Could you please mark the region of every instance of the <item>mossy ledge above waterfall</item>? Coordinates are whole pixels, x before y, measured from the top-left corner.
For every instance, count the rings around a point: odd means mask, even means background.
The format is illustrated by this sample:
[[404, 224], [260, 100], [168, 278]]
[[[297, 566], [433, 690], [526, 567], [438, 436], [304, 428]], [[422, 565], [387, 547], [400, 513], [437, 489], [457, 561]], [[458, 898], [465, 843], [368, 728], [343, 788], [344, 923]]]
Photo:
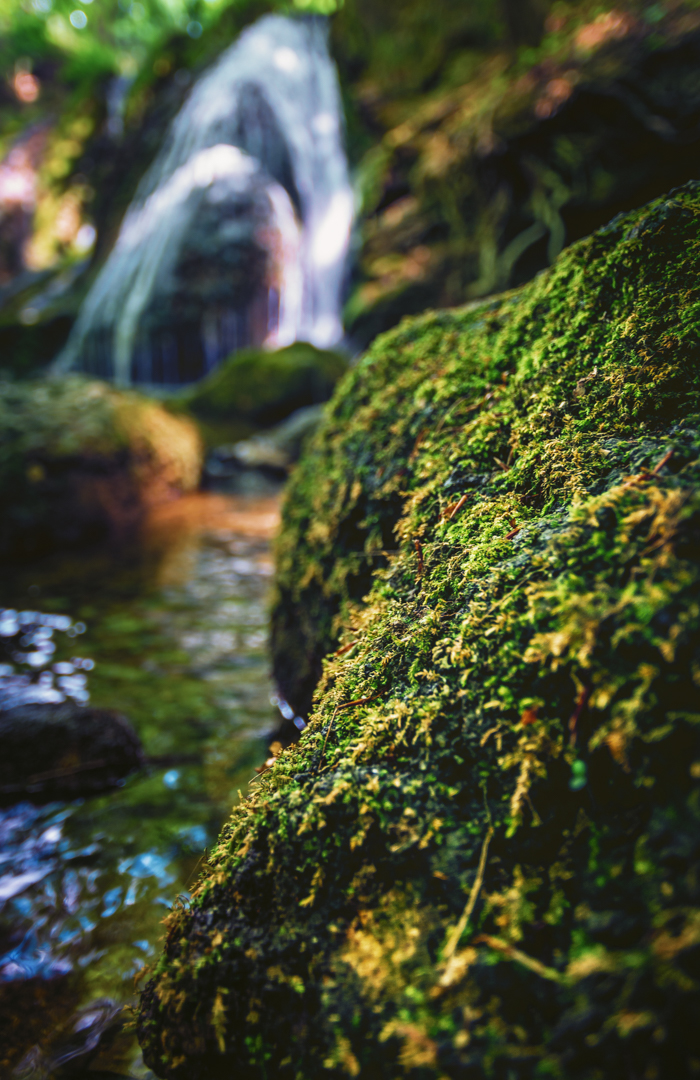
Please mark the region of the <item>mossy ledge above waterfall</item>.
[[172, 415], [162, 405], [134, 392], [120, 391], [101, 382], [74, 376], [23, 382], [0, 381], [0, 503], [3, 509], [0, 531], [0, 554], [24, 557], [38, 555], [53, 548], [128, 537], [141, 522], [148, 507], [196, 488], [203, 463], [200, 434], [191, 419]]
[[463, 309], [416, 317], [378, 340], [341, 384], [290, 483], [279, 544], [273, 641], [290, 692], [304, 697], [326, 656], [308, 728], [235, 808], [186, 906], [176, 905], [168, 918], [165, 950], [143, 994], [138, 1024], [146, 1063], [169, 1080], [342, 1077], [631, 1079], [660, 1080], [697, 1075], [700, 1056], [700, 717], [697, 704], [700, 679], [700, 185], [693, 184], [622, 218], [564, 252], [552, 268], [518, 291]]

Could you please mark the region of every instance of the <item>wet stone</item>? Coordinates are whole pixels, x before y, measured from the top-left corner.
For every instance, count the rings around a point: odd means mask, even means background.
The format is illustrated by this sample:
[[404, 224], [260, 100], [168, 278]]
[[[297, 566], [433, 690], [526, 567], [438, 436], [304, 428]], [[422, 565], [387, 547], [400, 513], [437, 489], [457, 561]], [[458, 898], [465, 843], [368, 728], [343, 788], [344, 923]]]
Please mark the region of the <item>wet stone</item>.
[[104, 790], [117, 784], [130, 773], [142, 766], [144, 759], [139, 739], [126, 717], [116, 711], [79, 706], [66, 702], [58, 704], [27, 704], [0, 711], [0, 798], [9, 799], [26, 796], [33, 797], [68, 798]]

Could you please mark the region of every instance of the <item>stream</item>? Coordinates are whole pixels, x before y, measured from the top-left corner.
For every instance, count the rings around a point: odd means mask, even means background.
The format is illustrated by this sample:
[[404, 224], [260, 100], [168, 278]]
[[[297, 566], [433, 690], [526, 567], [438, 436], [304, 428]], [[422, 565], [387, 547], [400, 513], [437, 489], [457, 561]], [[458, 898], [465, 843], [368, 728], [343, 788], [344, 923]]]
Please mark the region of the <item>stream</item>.
[[279, 722], [266, 652], [266, 605], [272, 569], [270, 543], [279, 519], [279, 491], [271, 487], [248, 495], [196, 494], [160, 508], [152, 514], [138, 550], [50, 557], [40, 564], [4, 570], [0, 582], [2, 607], [69, 615], [77, 632], [69, 642], [57, 644], [56, 661], [68, 660], [67, 649], [94, 662], [87, 679], [91, 705], [121, 710], [137, 728], [149, 765], [106, 794], [64, 803], [2, 805], [0, 815], [0, 1075], [28, 1080], [50, 1077], [150, 1077], [127, 1021], [145, 968], [161, 951], [162, 919], [174, 902], [186, 903], [200, 863], [234, 805], [266, 757], [266, 738]]

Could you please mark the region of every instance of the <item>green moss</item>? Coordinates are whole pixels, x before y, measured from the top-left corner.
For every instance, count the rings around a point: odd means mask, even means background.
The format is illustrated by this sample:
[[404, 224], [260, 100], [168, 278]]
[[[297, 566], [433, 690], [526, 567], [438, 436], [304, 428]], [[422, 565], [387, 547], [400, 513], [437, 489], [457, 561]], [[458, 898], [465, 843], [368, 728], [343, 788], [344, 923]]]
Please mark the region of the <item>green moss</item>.
[[700, 290], [700, 185], [689, 185], [647, 208], [625, 216], [563, 254], [552, 269], [520, 290], [472, 307], [411, 320], [378, 341], [342, 383], [291, 482], [279, 544], [273, 634], [277, 666], [293, 704], [303, 705], [320, 675], [310, 726], [235, 810], [194, 893], [192, 909], [172, 911], [164, 954], [141, 1002], [140, 1036], [149, 1066], [168, 1078], [356, 1076], [608, 1080], [694, 1075], [700, 1055], [695, 1016], [700, 1004], [700, 716], [697, 705], [700, 676]]
[[52, 548], [125, 535], [139, 525], [147, 507], [197, 487], [203, 458], [198, 430], [188, 418], [173, 416], [159, 404], [133, 392], [122, 392], [101, 383], [78, 377], [0, 383], [0, 500], [4, 508], [0, 532], [0, 553], [27, 556]]
[[299, 408], [325, 401], [331, 396], [334, 386], [347, 369], [347, 360], [336, 352], [318, 349], [306, 342], [296, 342], [286, 348], [271, 352], [250, 349], [236, 353], [192, 389], [178, 399], [181, 404], [206, 421], [235, 421], [264, 426], [275, 424]]

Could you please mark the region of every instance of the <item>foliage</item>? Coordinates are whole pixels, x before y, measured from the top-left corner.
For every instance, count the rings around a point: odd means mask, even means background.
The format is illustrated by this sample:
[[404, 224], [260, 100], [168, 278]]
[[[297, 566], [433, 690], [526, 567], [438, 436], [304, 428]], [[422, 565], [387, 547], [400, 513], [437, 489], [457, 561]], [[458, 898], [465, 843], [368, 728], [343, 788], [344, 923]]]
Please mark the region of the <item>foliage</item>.
[[[627, 215], [562, 254], [553, 268], [522, 289], [454, 312], [430, 313], [379, 339], [343, 382], [291, 483], [279, 546], [274, 641], [279, 656], [298, 639], [295, 661], [327, 655], [309, 727], [234, 811], [196, 889], [191, 909], [174, 909], [167, 922], [166, 948], [142, 1000], [139, 1029], [146, 1061], [167, 1078], [360, 1076], [611, 1080], [693, 1075], [700, 1053], [697, 1033], [700, 823], [697, 692], [700, 667], [700, 496], [699, 185], [689, 185], [647, 208]], [[283, 667], [290, 695], [308, 693], [309, 672]]]

